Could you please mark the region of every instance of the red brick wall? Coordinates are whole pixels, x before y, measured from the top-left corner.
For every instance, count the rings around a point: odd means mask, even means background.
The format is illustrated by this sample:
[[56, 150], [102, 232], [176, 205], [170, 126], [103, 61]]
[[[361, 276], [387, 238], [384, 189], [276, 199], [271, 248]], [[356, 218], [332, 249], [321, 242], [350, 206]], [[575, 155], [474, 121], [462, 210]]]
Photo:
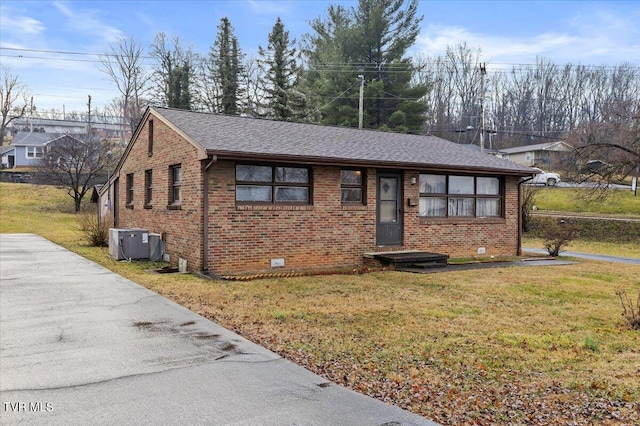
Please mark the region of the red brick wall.
[[[367, 204], [363, 206], [342, 206], [340, 200], [340, 167], [313, 166], [313, 206], [235, 206], [235, 162], [219, 161], [212, 164], [207, 172], [209, 205], [207, 243], [209, 248], [206, 269], [215, 274], [227, 274], [275, 270], [270, 267], [270, 259], [285, 259], [285, 269], [341, 268], [362, 265], [365, 252], [397, 250], [422, 250], [448, 254], [453, 257], [476, 256], [480, 247], [485, 247], [486, 255], [517, 255], [518, 217], [517, 178], [506, 178], [506, 218], [453, 220], [419, 218], [418, 207], [408, 207], [408, 197], [417, 203], [419, 196], [419, 184], [411, 184], [411, 178], [419, 179], [419, 171], [405, 171], [404, 176], [404, 245], [395, 247], [376, 247], [375, 238], [376, 220], [376, 169], [367, 169]], [[202, 271], [204, 262], [202, 245], [204, 169], [206, 162], [198, 160], [198, 150], [159, 120], [154, 119], [154, 155], [148, 156], [148, 125], [143, 127], [120, 171], [119, 208], [119, 227], [140, 227], [166, 236], [166, 251], [175, 267], [179, 258], [187, 259], [189, 271]], [[169, 191], [169, 166], [182, 164], [182, 204], [180, 210], [168, 209]], [[153, 201], [150, 209], [144, 206], [144, 174], [147, 169], [153, 169]], [[126, 174], [134, 173], [134, 200], [132, 208], [126, 208]]]
[[[375, 229], [375, 192], [367, 191], [368, 201], [366, 206], [341, 207], [340, 196], [340, 169], [331, 167], [313, 167], [313, 206], [235, 206], [235, 162], [221, 161], [214, 164], [209, 171], [210, 186], [209, 234], [209, 246], [210, 250], [209, 269], [217, 273], [228, 273], [269, 270], [271, 258], [285, 259], [285, 269], [329, 268], [361, 265], [364, 249], [374, 247]], [[369, 186], [373, 187], [376, 173], [372, 170], [367, 173]]]
[[367, 170], [367, 206], [342, 207], [340, 201], [340, 167], [313, 166], [313, 206], [235, 206], [234, 162], [221, 161], [214, 164], [209, 173], [209, 196], [210, 200], [208, 244], [210, 252], [209, 270], [221, 274], [271, 270], [270, 259], [285, 259], [285, 269], [331, 268], [362, 265], [362, 255], [367, 252], [395, 250], [419, 250], [440, 252], [456, 257], [476, 255], [479, 247], [484, 247], [487, 255], [515, 255], [517, 251], [517, 185], [515, 179], [507, 179], [506, 186], [507, 219], [427, 220], [418, 216], [418, 207], [407, 207], [407, 197], [417, 201], [419, 197], [419, 185], [410, 183], [411, 176], [418, 179], [419, 171], [409, 171], [404, 174], [404, 222], [405, 226], [404, 245], [395, 247], [376, 247], [375, 240], [376, 203], [375, 198], [375, 169]]
[[[196, 271], [202, 270], [202, 233], [203, 197], [202, 162], [198, 160], [197, 149], [162, 122], [156, 118], [154, 124], [153, 153], [149, 157], [148, 150], [148, 124], [146, 123], [137, 137], [120, 171], [119, 187], [119, 228], [137, 227], [146, 229], [153, 233], [164, 233], [166, 240], [166, 251], [169, 255], [171, 264], [176, 266], [179, 258], [187, 259], [187, 268]], [[170, 177], [169, 167], [176, 164], [182, 164], [182, 201], [180, 209], [168, 209]], [[148, 168], [153, 170], [153, 198], [150, 208], [145, 208], [145, 172]], [[132, 208], [126, 207], [126, 181], [125, 176], [130, 173], [134, 174], [134, 200]]]
[[[518, 222], [518, 197], [517, 178], [506, 178], [505, 185], [505, 218], [434, 219], [429, 219], [418, 216], [418, 207], [405, 207], [405, 245], [405, 249], [415, 249], [448, 254], [453, 257], [478, 256], [478, 248], [485, 247], [485, 254], [480, 256], [501, 255], [513, 256], [517, 254]], [[415, 171], [405, 172], [405, 206], [407, 198], [418, 199], [419, 195], [419, 184], [411, 185], [410, 178], [414, 177], [419, 182], [419, 172]]]

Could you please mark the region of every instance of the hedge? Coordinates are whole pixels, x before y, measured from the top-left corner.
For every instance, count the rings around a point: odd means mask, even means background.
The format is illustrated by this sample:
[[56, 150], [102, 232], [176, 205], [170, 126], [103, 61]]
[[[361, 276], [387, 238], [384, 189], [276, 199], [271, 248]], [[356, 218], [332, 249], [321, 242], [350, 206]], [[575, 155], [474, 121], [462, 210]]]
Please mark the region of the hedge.
[[575, 224], [578, 228], [578, 238], [580, 239], [610, 242], [635, 242], [640, 241], [640, 221], [631, 221], [604, 219], [580, 218], [576, 217], [564, 218], [561, 216], [536, 216], [531, 217], [530, 229], [525, 235], [535, 237], [542, 237], [541, 231], [548, 223], [563, 220]]

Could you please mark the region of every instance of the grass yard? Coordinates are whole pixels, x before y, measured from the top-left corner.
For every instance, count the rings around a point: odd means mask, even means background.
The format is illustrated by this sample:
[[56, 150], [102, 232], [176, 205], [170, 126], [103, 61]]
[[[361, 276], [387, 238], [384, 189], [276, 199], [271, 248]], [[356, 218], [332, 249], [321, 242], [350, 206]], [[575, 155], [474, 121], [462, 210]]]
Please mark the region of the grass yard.
[[[613, 256], [636, 258], [640, 258], [640, 241], [635, 242], [621, 243], [598, 242], [583, 240], [573, 240], [562, 251], [572, 251]], [[544, 249], [544, 241], [540, 238], [533, 238], [525, 236], [522, 242], [523, 247]]]
[[585, 194], [589, 193], [588, 189], [566, 188], [545, 188], [540, 189], [537, 195], [535, 204], [541, 212], [547, 211], [558, 212], [568, 212], [590, 214], [596, 214], [633, 217], [640, 217], [640, 193], [637, 197], [629, 190], [619, 190], [611, 191], [609, 197], [603, 201], [596, 201], [585, 199]]
[[[384, 272], [353, 276], [340, 275], [236, 282], [212, 281], [181, 274], [151, 274], [144, 271], [154, 266], [147, 262], [117, 262], [107, 257], [107, 249], [85, 247], [74, 223], [71, 198], [55, 189], [30, 185], [0, 184], [0, 232], [31, 232], [40, 234], [181, 304], [335, 382], [412, 411], [443, 424], [599, 424], [622, 425], [640, 424], [640, 332], [626, 328], [616, 290], [625, 289], [631, 296], [640, 293], [640, 266], [594, 262], [548, 267], [536, 266], [425, 274]], [[56, 213], [61, 208], [68, 213]]]

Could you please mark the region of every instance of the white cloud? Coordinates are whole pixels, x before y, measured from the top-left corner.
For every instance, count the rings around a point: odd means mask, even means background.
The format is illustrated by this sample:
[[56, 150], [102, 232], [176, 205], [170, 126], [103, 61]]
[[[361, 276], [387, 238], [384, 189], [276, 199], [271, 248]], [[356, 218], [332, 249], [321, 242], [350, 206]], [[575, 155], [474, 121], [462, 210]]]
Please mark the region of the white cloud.
[[286, 4], [286, 2], [267, 1], [247, 0], [248, 5], [253, 13], [265, 15], [278, 15], [282, 16], [288, 14], [288, 9], [285, 7], [283, 7], [283, 3]]
[[112, 42], [125, 35], [120, 29], [101, 21], [99, 17], [99, 11], [90, 9], [74, 10], [66, 3], [57, 1], [53, 3], [59, 11], [68, 18], [66, 27], [83, 34], [90, 34], [98, 36], [108, 42]]
[[465, 42], [472, 49], [481, 48], [480, 59], [492, 63], [507, 63], [511, 64], [534, 63], [537, 57], [544, 57], [558, 64], [567, 63], [577, 63], [598, 65], [603, 64], [615, 65], [625, 61], [638, 63], [640, 59], [640, 50], [634, 40], [640, 40], [638, 28], [631, 29], [628, 20], [616, 18], [609, 14], [608, 19], [598, 20], [594, 17], [589, 18], [598, 22], [597, 26], [594, 22], [586, 22], [584, 18], [576, 18], [572, 24], [556, 32], [544, 32], [527, 37], [514, 37], [507, 35], [492, 35], [482, 32], [474, 32], [468, 29], [459, 27], [430, 25], [423, 28], [416, 42], [416, 50], [428, 56], [438, 56], [445, 53], [447, 46], [454, 47]]
[[423, 29], [416, 42], [416, 50], [425, 55], [434, 57], [444, 55], [448, 46], [453, 48], [464, 43], [473, 51], [480, 49], [480, 60], [498, 63], [511, 63], [520, 61], [524, 58], [534, 58], [545, 53], [549, 43], [561, 43], [559, 36], [542, 36], [536, 40], [519, 39], [510, 37], [495, 36], [481, 33], [474, 33], [464, 28], [444, 26], [429, 25]]
[[0, 15], [0, 26], [2, 26], [4, 32], [17, 32], [37, 35], [43, 32], [46, 28], [43, 23], [31, 17], [23, 16], [8, 18], [3, 11], [2, 15]]
[[9, 39], [21, 39], [28, 37], [36, 36], [42, 33], [46, 30], [45, 24], [39, 20], [30, 16], [29, 15], [26, 10], [0, 5], [0, 26], [2, 29], [2, 38], [3, 46]]

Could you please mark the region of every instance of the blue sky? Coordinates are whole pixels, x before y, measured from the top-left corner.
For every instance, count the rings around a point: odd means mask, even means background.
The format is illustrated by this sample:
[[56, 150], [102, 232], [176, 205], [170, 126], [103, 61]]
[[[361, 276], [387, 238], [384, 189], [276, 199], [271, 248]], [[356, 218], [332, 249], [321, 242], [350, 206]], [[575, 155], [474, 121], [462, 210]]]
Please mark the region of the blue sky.
[[[19, 1], [3, 0], [0, 6], [0, 64], [10, 67], [27, 87], [39, 109], [86, 110], [87, 95], [91, 95], [94, 107], [106, 104], [118, 94], [106, 75], [99, 71], [96, 56], [51, 53], [53, 52], [104, 53], [110, 43], [121, 37], [133, 37], [147, 49], [156, 33], [163, 31], [170, 37], [178, 36], [183, 44], [192, 46], [197, 52], [206, 53], [214, 40], [220, 19], [225, 16], [230, 19], [243, 51], [249, 56], [256, 55], [258, 45], [266, 46], [266, 38], [279, 15], [292, 36], [297, 39], [310, 30], [309, 21], [324, 14], [330, 3], [357, 6], [357, 1], [285, 0], [188, 1], [150, 0], [144, 1], [122, 0], [100, 1]], [[545, 57], [557, 64], [616, 65], [625, 62], [640, 66], [640, 1], [505, 1], [454, 1], [428, 0], [419, 2], [419, 13], [424, 16], [419, 37], [412, 51], [427, 56], [441, 55], [447, 47], [463, 42], [482, 51], [481, 59], [491, 64], [534, 64], [537, 57]], [[46, 52], [32, 52], [12, 49], [32, 49]]]

